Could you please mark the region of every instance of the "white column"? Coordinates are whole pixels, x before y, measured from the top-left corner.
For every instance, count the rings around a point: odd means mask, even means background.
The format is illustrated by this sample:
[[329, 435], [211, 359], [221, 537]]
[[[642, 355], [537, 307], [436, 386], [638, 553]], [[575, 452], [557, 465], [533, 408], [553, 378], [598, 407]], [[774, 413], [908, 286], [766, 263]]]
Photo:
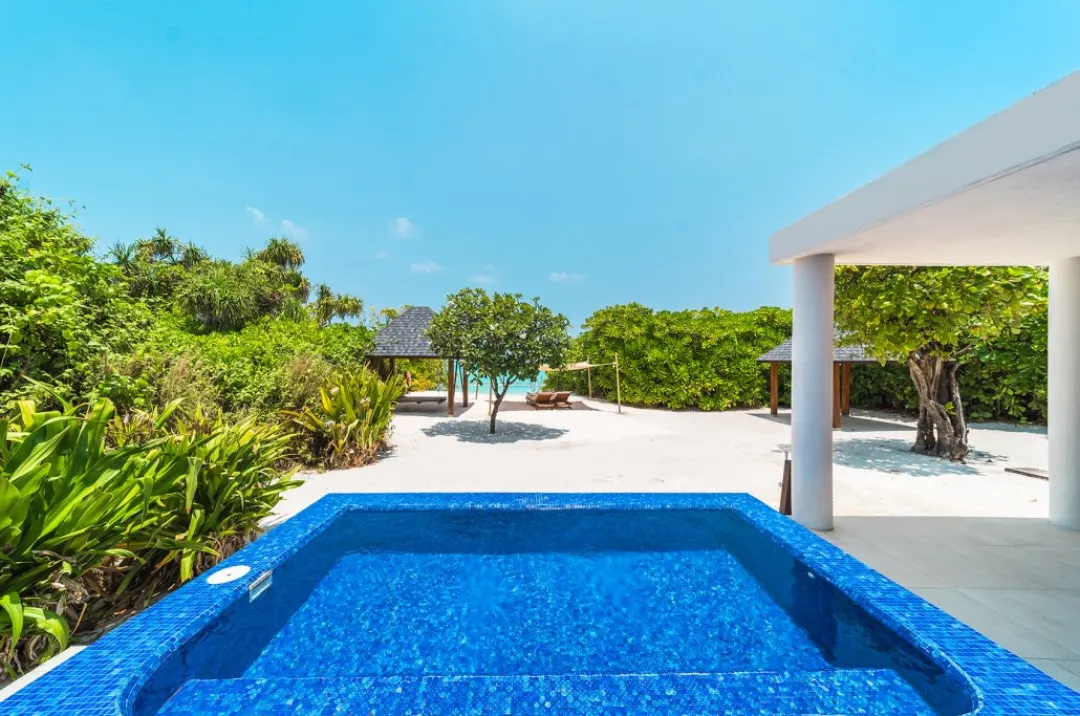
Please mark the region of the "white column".
[[1049, 512], [1052, 523], [1071, 529], [1080, 529], [1080, 257], [1058, 260], [1050, 265], [1048, 359], [1048, 432], [1049, 454]]
[[815, 255], [796, 260], [794, 264], [794, 300], [792, 366], [792, 509], [794, 519], [806, 527], [819, 530], [831, 530], [833, 526], [832, 448], [833, 390], [833, 343], [834, 257], [830, 255]]

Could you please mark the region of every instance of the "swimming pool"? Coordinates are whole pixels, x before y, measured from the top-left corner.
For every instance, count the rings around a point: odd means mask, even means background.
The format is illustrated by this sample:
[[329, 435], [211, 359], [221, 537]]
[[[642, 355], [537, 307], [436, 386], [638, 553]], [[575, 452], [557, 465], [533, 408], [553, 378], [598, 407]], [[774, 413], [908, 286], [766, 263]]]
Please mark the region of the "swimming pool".
[[[1, 714], [117, 714], [181, 716], [212, 714], [567, 714], [576, 713], [931, 714], [1080, 714], [1079, 696], [748, 495], [331, 495], [95, 643], [0, 706]], [[251, 569], [235, 581], [212, 585], [213, 574], [243, 566]]]

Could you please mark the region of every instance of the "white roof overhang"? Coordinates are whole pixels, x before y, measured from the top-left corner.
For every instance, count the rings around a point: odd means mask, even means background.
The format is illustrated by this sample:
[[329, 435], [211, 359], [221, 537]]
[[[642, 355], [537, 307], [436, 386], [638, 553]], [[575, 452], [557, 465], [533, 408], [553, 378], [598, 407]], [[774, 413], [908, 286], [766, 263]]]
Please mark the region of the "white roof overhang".
[[1059, 258], [1080, 256], [1080, 72], [1076, 72], [970, 128], [864, 186], [777, 232], [770, 238], [770, 261], [785, 264], [803, 256], [832, 253], [841, 264], [981, 265], [1045, 265]]

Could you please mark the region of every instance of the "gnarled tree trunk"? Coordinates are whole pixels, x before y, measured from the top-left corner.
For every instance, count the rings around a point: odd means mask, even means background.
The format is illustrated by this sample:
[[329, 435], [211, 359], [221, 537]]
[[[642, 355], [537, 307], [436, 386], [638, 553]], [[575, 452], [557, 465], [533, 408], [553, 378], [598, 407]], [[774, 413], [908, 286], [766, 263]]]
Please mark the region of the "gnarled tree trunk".
[[933, 355], [930, 348], [922, 348], [909, 354], [907, 364], [919, 398], [916, 442], [911, 451], [946, 458], [952, 460], [963, 460], [969, 452], [967, 441], [968, 433], [956, 376], [959, 365], [956, 361]]

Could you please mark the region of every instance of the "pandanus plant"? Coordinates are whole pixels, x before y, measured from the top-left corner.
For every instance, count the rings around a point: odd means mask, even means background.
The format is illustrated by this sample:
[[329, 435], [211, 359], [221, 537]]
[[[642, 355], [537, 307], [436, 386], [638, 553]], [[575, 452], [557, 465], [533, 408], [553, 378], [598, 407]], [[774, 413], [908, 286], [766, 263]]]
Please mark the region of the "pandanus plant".
[[318, 405], [298, 411], [285, 411], [285, 415], [300, 429], [311, 453], [329, 468], [352, 467], [370, 462], [383, 447], [390, 430], [394, 406], [404, 391], [404, 381], [399, 375], [383, 381], [371, 370], [363, 369], [355, 372], [336, 373], [320, 388]]

